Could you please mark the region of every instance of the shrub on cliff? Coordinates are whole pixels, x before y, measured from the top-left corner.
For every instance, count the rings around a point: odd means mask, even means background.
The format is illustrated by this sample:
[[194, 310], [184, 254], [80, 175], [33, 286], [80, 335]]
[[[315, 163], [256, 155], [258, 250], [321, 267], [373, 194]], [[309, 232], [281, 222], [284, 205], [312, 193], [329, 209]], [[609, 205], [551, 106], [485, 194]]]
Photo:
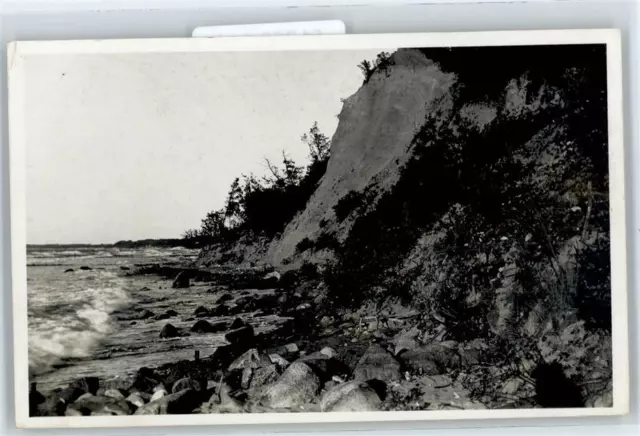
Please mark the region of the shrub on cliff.
[[309, 162], [306, 167], [299, 166], [283, 152], [281, 167], [267, 160], [266, 162], [269, 174], [260, 178], [253, 175], [238, 177], [232, 182], [224, 207], [210, 212], [203, 218], [201, 229], [186, 231], [182, 238], [190, 241], [194, 240], [209, 244], [229, 244], [235, 242], [243, 235], [249, 234], [271, 238], [280, 233], [299, 211], [303, 209], [325, 172], [330, 152], [330, 140], [320, 131], [316, 121], [306, 134], [302, 135], [301, 140], [309, 148]]

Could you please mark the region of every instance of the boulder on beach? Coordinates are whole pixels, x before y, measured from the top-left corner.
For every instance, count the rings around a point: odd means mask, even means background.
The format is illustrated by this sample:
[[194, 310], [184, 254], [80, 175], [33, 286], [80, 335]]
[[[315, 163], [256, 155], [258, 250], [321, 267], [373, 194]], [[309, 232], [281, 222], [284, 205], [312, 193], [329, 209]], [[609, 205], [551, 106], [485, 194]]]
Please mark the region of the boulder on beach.
[[63, 389], [58, 393], [59, 397], [65, 404], [69, 404], [77, 400], [81, 396], [86, 393], [83, 389], [80, 389], [76, 387], [68, 387]]
[[177, 275], [172, 284], [172, 288], [188, 288], [190, 285], [190, 280], [188, 275], [184, 270]]
[[233, 330], [228, 331], [225, 335], [225, 339], [231, 344], [246, 345], [249, 347], [254, 343], [254, 331], [252, 326], [245, 326], [240, 328]]
[[173, 414], [188, 414], [201, 405], [202, 401], [202, 395], [199, 393], [191, 389], [187, 389], [163, 397], [144, 405], [136, 410], [134, 414], [137, 415], [150, 415]]
[[457, 368], [459, 363], [457, 351], [441, 344], [434, 343], [425, 346], [410, 350], [405, 350], [400, 353], [398, 357], [410, 371], [426, 375], [436, 375], [446, 373], [448, 369]]
[[350, 368], [340, 361], [325, 354], [318, 352], [316, 352], [311, 354], [300, 357], [296, 362], [303, 362], [312, 368], [323, 381], [327, 381], [336, 376], [342, 378], [348, 377], [350, 373]]
[[385, 381], [390, 380], [396, 381], [402, 379], [401, 365], [390, 353], [378, 344], [372, 344], [366, 351], [357, 364], [354, 370], [354, 379], [359, 380], [366, 381], [370, 379], [377, 379]]
[[271, 364], [259, 367], [253, 370], [253, 374], [249, 386], [252, 389], [258, 389], [277, 381], [281, 374], [275, 364]]
[[214, 333], [226, 330], [228, 326], [228, 323], [224, 322], [209, 323], [208, 321], [204, 320], [199, 320], [192, 326], [191, 331], [197, 333]]
[[171, 391], [174, 394], [182, 391], [187, 389], [191, 389], [198, 392], [206, 390], [207, 386], [207, 380], [203, 379], [204, 380], [197, 380], [190, 377], [185, 377], [180, 379], [173, 384]]
[[79, 269], [83, 271], [91, 271], [92, 269], [91, 267], [87, 266], [81, 266]]
[[235, 318], [229, 328], [233, 330], [238, 329], [247, 325], [243, 320], [239, 318]]
[[122, 400], [125, 399], [125, 395], [123, 394], [121, 390], [112, 388], [110, 389], [106, 389], [104, 393], [104, 396]]
[[132, 407], [123, 399], [118, 399], [106, 396], [98, 396], [92, 395], [84, 396], [84, 395], [67, 407], [67, 410], [71, 409], [84, 415], [88, 412], [92, 415], [130, 415], [133, 411]]
[[99, 381], [98, 377], [82, 377], [71, 382], [68, 388], [75, 388], [80, 390], [85, 393], [90, 393], [95, 396], [99, 388]]
[[74, 272], [74, 269], [73, 268], [69, 268], [65, 270], [64, 273], [67, 273]]
[[120, 266], [120, 269], [124, 271], [128, 271], [132, 268], [125, 266]]
[[220, 304], [233, 299], [232, 295], [229, 293], [223, 293], [216, 301], [216, 303]]
[[162, 329], [160, 333], [160, 338], [172, 338], [180, 336], [180, 333], [176, 327], [171, 324], [166, 324]]
[[301, 362], [294, 362], [287, 368], [277, 381], [267, 388], [259, 401], [262, 406], [273, 408], [291, 408], [298, 407], [311, 401], [319, 391], [321, 387], [321, 383], [319, 378], [311, 367]]
[[262, 366], [270, 365], [271, 361], [267, 355], [259, 352], [256, 348], [252, 348], [247, 351], [237, 358], [232, 362], [228, 369], [230, 371], [235, 369], [254, 368], [252, 369], [258, 368]]
[[337, 385], [323, 394], [320, 400], [320, 407], [322, 412], [350, 412], [373, 411], [381, 410], [382, 400], [376, 392], [368, 383], [361, 381], [353, 381]]
[[202, 306], [198, 306], [195, 310], [193, 314], [194, 316], [199, 317], [203, 316], [207, 316], [209, 315], [209, 311], [206, 307]]
[[218, 304], [212, 308], [209, 312], [209, 316], [216, 317], [223, 316], [227, 316], [230, 312], [230, 308], [227, 306], [223, 304]]
[[138, 408], [143, 406], [145, 404], [145, 400], [144, 399], [140, 394], [136, 392], [129, 395], [125, 400]]

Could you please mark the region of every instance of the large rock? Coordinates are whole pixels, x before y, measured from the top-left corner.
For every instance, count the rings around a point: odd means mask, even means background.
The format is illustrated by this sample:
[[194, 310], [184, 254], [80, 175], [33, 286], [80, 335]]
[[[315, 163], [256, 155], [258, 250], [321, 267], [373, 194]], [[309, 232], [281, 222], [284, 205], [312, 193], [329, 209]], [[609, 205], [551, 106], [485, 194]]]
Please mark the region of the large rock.
[[213, 317], [226, 316], [230, 314], [230, 308], [224, 304], [218, 304], [212, 308], [209, 312], [209, 316]]
[[232, 362], [228, 369], [230, 371], [237, 369], [251, 368], [253, 369], [268, 365], [271, 363], [269, 357], [257, 351], [257, 349], [253, 348], [244, 353]]
[[311, 401], [316, 395], [321, 387], [320, 379], [310, 367], [304, 363], [300, 362], [294, 362], [289, 366], [278, 380], [266, 389], [260, 400], [261, 405], [272, 408], [295, 408]]
[[89, 394], [81, 396], [78, 400], [68, 406], [67, 410], [71, 409], [84, 415], [128, 415], [133, 412], [133, 408], [123, 399], [118, 399], [106, 396], [97, 396]]
[[126, 399], [126, 401], [138, 408], [144, 406], [145, 402], [144, 398], [138, 393], [131, 393]]
[[220, 304], [233, 299], [232, 295], [228, 293], [223, 293], [216, 301], [216, 303]]
[[180, 333], [176, 327], [171, 324], [166, 324], [162, 329], [160, 333], [160, 338], [170, 338], [179, 337]]
[[205, 391], [207, 387], [207, 380], [197, 380], [189, 377], [185, 377], [175, 382], [172, 387], [172, 393], [177, 393], [189, 389], [193, 390], [197, 392]]
[[269, 365], [260, 367], [255, 369], [252, 376], [250, 383], [250, 389], [258, 389], [263, 387], [276, 381], [281, 375], [276, 365], [274, 363]]
[[321, 380], [326, 381], [330, 380], [335, 376], [345, 378], [349, 376], [351, 371], [350, 368], [340, 361], [321, 352], [317, 352], [300, 357], [297, 361], [302, 362], [308, 365], [320, 376]]
[[224, 331], [228, 327], [228, 323], [221, 321], [222, 322], [210, 323], [205, 320], [199, 320], [192, 326], [191, 331], [198, 333], [214, 333]]
[[125, 399], [125, 395], [118, 389], [110, 388], [112, 389], [106, 389], [104, 393], [104, 397], [105, 396], [113, 398], [120, 400], [124, 400]]
[[384, 381], [396, 381], [402, 379], [401, 367], [400, 363], [387, 351], [377, 344], [372, 344], [367, 350], [357, 364], [354, 371], [354, 379], [365, 381], [372, 379], [376, 379]]
[[327, 391], [322, 397], [320, 401], [321, 412], [348, 412], [371, 411], [377, 411], [381, 409], [382, 401], [376, 392], [368, 383], [360, 381], [354, 381], [338, 385]]
[[137, 415], [150, 415], [173, 414], [189, 414], [193, 412], [193, 410], [200, 406], [202, 402], [202, 394], [199, 393], [191, 389], [187, 389], [163, 397], [144, 405], [136, 410], [134, 414]]
[[193, 314], [194, 316], [199, 317], [208, 316], [209, 314], [209, 309], [208, 309], [203, 306], [198, 306], [195, 310]]
[[188, 275], [184, 270], [177, 275], [172, 284], [172, 288], [188, 288], [190, 285], [190, 280]]
[[400, 353], [399, 358], [410, 371], [426, 375], [434, 375], [446, 373], [448, 369], [455, 369], [459, 367], [459, 357], [457, 350], [441, 344], [435, 343], [411, 350], [406, 350]]
[[74, 380], [69, 386], [69, 388], [75, 388], [80, 390], [86, 393], [90, 393], [94, 395], [96, 394], [99, 388], [99, 379], [96, 377], [84, 377], [79, 379]]
[[225, 334], [225, 339], [231, 344], [246, 344], [249, 348], [254, 342], [254, 331], [252, 326], [246, 326], [230, 331]]

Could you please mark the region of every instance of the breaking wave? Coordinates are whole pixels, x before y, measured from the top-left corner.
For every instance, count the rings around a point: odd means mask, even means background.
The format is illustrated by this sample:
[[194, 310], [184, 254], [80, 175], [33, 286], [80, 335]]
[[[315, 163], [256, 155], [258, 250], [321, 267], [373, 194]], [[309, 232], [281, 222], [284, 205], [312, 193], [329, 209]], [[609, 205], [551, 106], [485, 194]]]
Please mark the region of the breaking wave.
[[29, 361], [30, 373], [35, 374], [45, 372], [65, 359], [90, 357], [91, 353], [111, 331], [112, 325], [110, 314], [130, 303], [130, 298], [127, 292], [119, 287], [110, 287], [106, 288], [90, 288], [80, 292], [83, 296], [75, 301], [62, 303], [58, 302], [40, 305], [29, 312]]

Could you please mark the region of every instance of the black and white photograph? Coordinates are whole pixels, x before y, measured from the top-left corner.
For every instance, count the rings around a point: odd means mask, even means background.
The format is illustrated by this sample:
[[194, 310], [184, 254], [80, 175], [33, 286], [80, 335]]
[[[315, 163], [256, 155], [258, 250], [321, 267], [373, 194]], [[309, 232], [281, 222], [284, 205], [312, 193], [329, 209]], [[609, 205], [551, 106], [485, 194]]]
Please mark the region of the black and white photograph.
[[162, 425], [173, 422], [155, 414], [173, 416], [181, 423], [284, 422], [291, 417], [301, 422], [399, 419], [394, 412], [412, 412], [401, 419], [454, 419], [500, 417], [616, 415], [628, 409], [625, 233], [618, 33], [583, 30], [439, 35], [429, 34], [146, 40], [14, 42], [9, 51], [13, 279], [17, 415], [22, 426], [75, 426]]

